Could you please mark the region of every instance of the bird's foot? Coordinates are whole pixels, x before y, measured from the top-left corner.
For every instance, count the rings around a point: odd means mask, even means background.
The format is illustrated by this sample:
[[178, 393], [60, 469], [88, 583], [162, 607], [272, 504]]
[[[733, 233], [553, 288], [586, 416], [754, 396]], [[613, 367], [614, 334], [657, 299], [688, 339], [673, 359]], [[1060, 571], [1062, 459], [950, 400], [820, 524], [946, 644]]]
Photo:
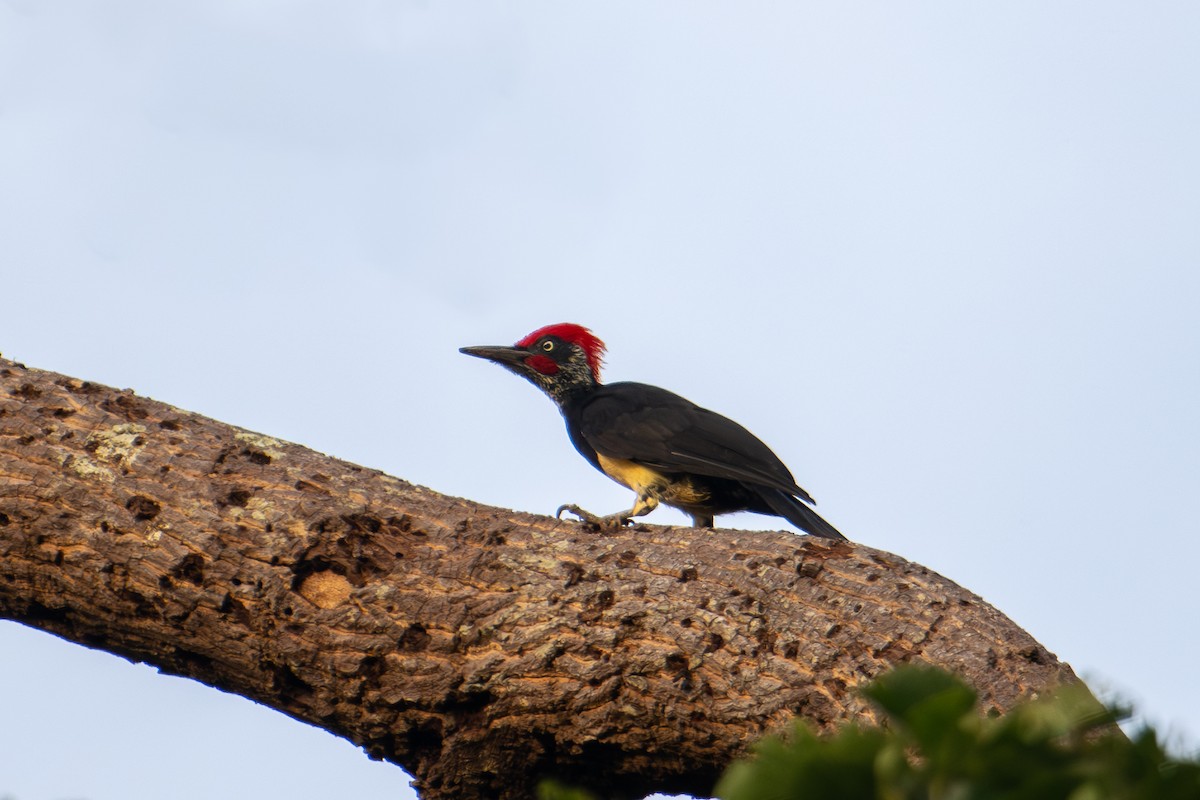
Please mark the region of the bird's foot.
[[619, 530], [631, 521], [628, 513], [617, 513], [604, 516], [599, 516], [585, 510], [574, 504], [564, 504], [557, 509], [556, 517], [561, 519], [564, 512], [572, 514], [578, 518], [581, 522], [601, 530], [608, 530], [612, 531]]

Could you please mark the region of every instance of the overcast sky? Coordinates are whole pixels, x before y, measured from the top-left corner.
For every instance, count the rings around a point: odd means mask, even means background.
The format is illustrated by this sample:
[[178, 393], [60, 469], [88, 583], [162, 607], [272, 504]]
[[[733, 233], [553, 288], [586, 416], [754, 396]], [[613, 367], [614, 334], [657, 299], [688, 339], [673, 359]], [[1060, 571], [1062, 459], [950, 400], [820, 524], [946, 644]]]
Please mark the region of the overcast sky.
[[[0, 352], [33, 366], [113, 385], [482, 502], [546, 514], [567, 501], [601, 512], [627, 508], [632, 497], [574, 454], [554, 407], [528, 384], [456, 351], [460, 345], [511, 342], [539, 325], [567, 320], [589, 325], [609, 343], [608, 377], [657, 383], [745, 423], [784, 459], [830, 521], [853, 539], [921, 563], [984, 596], [1108, 696], [1129, 699], [1185, 748], [1200, 747], [1200, 600], [1194, 582], [1200, 555], [1200, 46], [1200, 5], [1190, 2], [824, 3], [182, 2], [0, 0]], [[385, 799], [413, 797], [399, 768], [370, 761], [348, 743], [243, 700], [6, 622], [0, 626], [0, 794], [20, 800]], [[774, 530], [782, 521], [741, 514], [719, 524]], [[687, 518], [664, 508], [648, 520], [673, 525]]]

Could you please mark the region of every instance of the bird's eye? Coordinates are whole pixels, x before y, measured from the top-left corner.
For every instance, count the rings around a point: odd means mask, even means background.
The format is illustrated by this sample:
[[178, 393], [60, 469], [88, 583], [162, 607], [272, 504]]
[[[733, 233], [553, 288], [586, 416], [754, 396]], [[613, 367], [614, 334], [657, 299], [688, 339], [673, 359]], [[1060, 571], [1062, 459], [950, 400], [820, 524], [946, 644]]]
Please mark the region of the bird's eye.
[[553, 341], [547, 339], [542, 345], [543, 351], [549, 352], [553, 350], [555, 345]]

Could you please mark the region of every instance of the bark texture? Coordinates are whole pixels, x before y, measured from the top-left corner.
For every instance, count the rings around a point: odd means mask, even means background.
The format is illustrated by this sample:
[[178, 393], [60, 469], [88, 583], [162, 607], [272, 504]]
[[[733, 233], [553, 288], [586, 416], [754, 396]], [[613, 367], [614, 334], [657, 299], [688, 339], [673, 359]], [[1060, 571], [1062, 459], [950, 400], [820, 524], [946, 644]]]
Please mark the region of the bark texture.
[[782, 532], [717, 532], [646, 525], [602, 535], [568, 522], [482, 506], [132, 394], [0, 360], [0, 616], [230, 691], [332, 731], [407, 769], [423, 798], [527, 798], [539, 777], [557, 776], [613, 797], [639, 797], [654, 791], [706, 794], [724, 766], [763, 734], [800, 714], [822, 729], [871, 713], [852, 689], [899, 662], [919, 661], [953, 669], [978, 688], [985, 705], [1003, 711], [1022, 697], [1075, 678], [1067, 667], [982, 599], [931, 571], [882, 551]]

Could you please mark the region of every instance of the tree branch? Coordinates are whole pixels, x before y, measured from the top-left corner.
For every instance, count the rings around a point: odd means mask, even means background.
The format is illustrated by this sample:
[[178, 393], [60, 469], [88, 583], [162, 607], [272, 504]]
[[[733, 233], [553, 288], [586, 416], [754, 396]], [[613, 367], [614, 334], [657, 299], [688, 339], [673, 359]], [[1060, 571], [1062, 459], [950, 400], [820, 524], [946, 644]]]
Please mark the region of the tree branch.
[[121, 391], [0, 360], [0, 616], [245, 696], [337, 734], [410, 771], [423, 798], [526, 798], [539, 777], [558, 775], [612, 796], [641, 796], [654, 791], [707, 793], [724, 766], [761, 735], [800, 714], [822, 729], [872, 713], [852, 688], [899, 662], [918, 661], [953, 669], [979, 690], [985, 707], [1005, 710], [1021, 697], [1075, 678], [1069, 669], [982, 599], [922, 567], [882, 551], [782, 532], [711, 531], [642, 525], [613, 534], [597, 534], [575, 524], [479, 505]]

